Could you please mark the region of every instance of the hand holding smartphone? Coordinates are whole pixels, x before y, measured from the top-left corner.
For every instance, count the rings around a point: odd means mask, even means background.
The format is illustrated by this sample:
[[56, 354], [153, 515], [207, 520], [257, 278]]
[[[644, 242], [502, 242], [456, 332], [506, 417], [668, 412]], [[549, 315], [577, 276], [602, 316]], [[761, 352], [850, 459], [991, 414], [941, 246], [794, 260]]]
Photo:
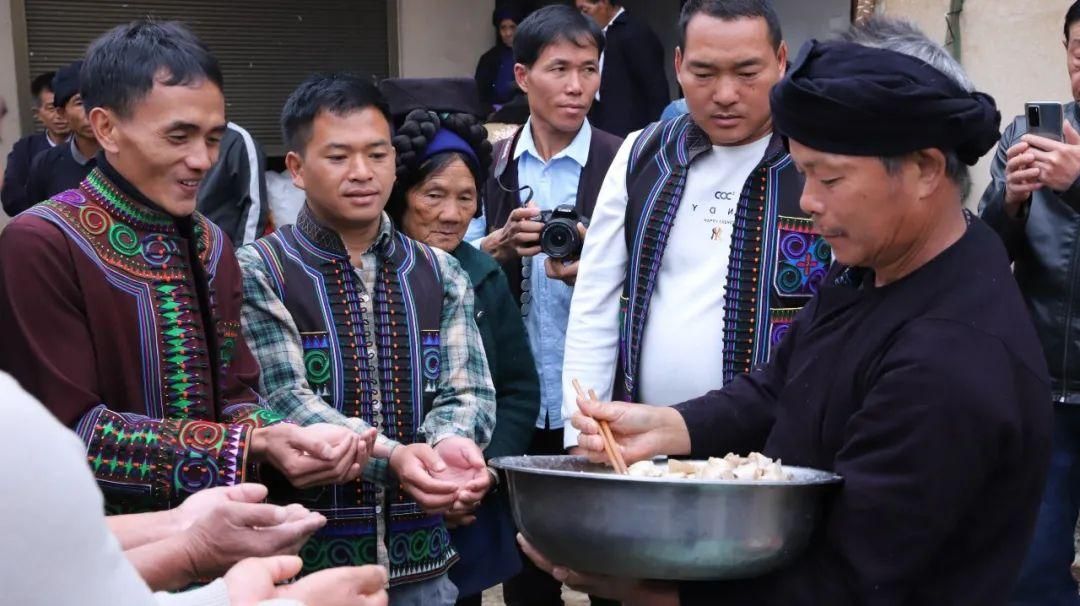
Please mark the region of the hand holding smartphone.
[[1062, 103], [1050, 102], [1030, 102], [1025, 104], [1025, 113], [1028, 124], [1028, 133], [1061, 142], [1064, 142], [1064, 112]]

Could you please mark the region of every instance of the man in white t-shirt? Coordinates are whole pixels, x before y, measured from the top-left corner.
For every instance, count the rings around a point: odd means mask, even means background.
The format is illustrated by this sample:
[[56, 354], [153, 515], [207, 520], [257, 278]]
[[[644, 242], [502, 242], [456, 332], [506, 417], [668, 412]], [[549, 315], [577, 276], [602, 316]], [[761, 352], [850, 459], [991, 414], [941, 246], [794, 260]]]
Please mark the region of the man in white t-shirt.
[[[627, 138], [614, 160], [599, 193], [571, 307], [563, 370], [565, 415], [572, 415], [577, 407], [573, 379], [596, 390], [601, 400], [618, 399], [661, 405], [673, 404], [717, 388], [768, 359], [771, 347], [782, 338], [795, 312], [813, 295], [832, 258], [829, 250], [798, 205], [803, 183], [779, 137], [773, 135], [768, 93], [784, 74], [787, 54], [776, 13], [767, 0], [733, 3], [716, 0], [690, 0], [679, 18], [682, 37], [675, 59], [677, 77], [685, 93], [690, 114], [651, 125]], [[568, 426], [563, 440], [568, 448], [577, 445], [577, 432]]]

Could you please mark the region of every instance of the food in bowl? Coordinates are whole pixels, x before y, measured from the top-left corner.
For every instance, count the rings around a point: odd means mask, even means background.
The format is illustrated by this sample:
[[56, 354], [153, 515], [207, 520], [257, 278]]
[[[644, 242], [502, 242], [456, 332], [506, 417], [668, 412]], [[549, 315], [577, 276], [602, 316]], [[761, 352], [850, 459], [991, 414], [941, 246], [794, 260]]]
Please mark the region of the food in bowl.
[[780, 460], [774, 460], [759, 453], [753, 452], [744, 457], [731, 453], [722, 458], [712, 457], [705, 461], [692, 461], [672, 459], [666, 461], [641, 461], [630, 466], [628, 472], [629, 476], [655, 478], [713, 480], [763, 481], [791, 481], [792, 475], [784, 470]]

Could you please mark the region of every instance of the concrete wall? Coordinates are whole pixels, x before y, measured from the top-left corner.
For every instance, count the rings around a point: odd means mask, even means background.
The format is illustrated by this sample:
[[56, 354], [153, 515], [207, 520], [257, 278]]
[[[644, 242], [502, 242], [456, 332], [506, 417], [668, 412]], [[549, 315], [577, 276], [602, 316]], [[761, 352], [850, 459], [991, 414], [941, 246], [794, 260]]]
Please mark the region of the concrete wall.
[[17, 75], [12, 19], [11, 0], [0, 0], [0, 95], [6, 102], [8, 109], [8, 116], [0, 125], [0, 165], [4, 162], [12, 144], [22, 136], [20, 125], [24, 113], [28, 112], [30, 108], [23, 108], [18, 94], [19, 86]]
[[[960, 18], [961, 38], [961, 61], [977, 87], [995, 97], [1003, 117], [1002, 129], [1021, 112], [1026, 101], [1059, 100], [1063, 102], [1072, 100], [1066, 68], [1066, 56], [1062, 43], [1062, 29], [1065, 13], [1072, 0], [967, 0]], [[878, 3], [885, 14], [904, 17], [914, 21], [935, 41], [945, 42], [947, 32], [945, 15], [949, 7], [949, 0], [882, 0]], [[967, 205], [974, 208], [989, 180], [990, 154], [973, 169], [974, 189]]]
[[850, 26], [851, 0], [774, 0], [774, 4], [780, 19], [785, 38], [789, 46], [792, 60], [804, 43], [813, 38], [826, 39], [832, 34], [846, 30]]
[[398, 75], [402, 77], [432, 77], [473, 76], [478, 58], [495, 43], [495, 33], [490, 21], [496, 0], [396, 0]]
[[[13, 30], [13, 14], [10, 0], [0, 0], [0, 96], [5, 100], [8, 110], [8, 115], [0, 124], [0, 170], [6, 165], [6, 159], [13, 143], [23, 135], [21, 123], [29, 109], [19, 98], [20, 86], [28, 88], [30, 83], [23, 84], [19, 82], [15, 50], [15, 36]], [[8, 217], [0, 210], [0, 230], [7, 223]], [[28, 99], [30, 94], [24, 90], [24, 96]]]

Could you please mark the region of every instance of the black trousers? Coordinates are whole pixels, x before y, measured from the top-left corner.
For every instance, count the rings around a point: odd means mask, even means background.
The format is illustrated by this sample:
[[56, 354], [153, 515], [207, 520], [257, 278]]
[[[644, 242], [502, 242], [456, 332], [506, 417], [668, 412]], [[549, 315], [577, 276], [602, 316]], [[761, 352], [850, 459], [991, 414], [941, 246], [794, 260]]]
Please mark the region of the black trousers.
[[[503, 584], [505, 606], [563, 606], [561, 591], [563, 585], [547, 573], [537, 568], [522, 552], [523, 569], [521, 573]], [[565, 454], [562, 429], [537, 429], [527, 452], [531, 455], [560, 455]], [[593, 606], [619, 606], [618, 602], [593, 597], [589, 597]]]

